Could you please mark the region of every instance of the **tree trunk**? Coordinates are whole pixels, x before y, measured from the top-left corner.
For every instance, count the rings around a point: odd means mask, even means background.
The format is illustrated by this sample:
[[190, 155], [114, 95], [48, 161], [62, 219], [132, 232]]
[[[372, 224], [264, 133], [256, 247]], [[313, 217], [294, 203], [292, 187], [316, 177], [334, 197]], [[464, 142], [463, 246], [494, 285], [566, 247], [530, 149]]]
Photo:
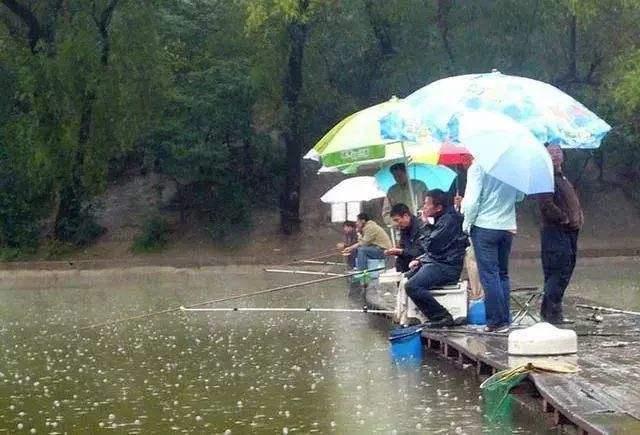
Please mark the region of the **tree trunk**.
[[575, 14], [572, 14], [570, 18], [569, 27], [569, 57], [568, 62], [569, 62], [567, 74], [569, 81], [576, 81], [577, 77], [577, 18]]
[[391, 34], [390, 27], [388, 20], [385, 16], [377, 12], [373, 0], [367, 0], [364, 4], [374, 35], [378, 44], [380, 54], [384, 57], [388, 57], [394, 55], [396, 51], [393, 46], [390, 34]]
[[37, 53], [37, 47], [38, 43], [42, 37], [43, 31], [42, 27], [37, 17], [31, 9], [15, 0], [2, 0], [2, 3], [26, 25], [27, 29], [27, 37], [30, 49], [33, 54]]
[[96, 15], [95, 6], [96, 8], [95, 1], [93, 4], [93, 18], [100, 34], [101, 52], [101, 62], [103, 66], [107, 66], [109, 61], [110, 49], [109, 28], [113, 15], [118, 4], [119, 0], [110, 0], [106, 8], [99, 15]]
[[[288, 24], [288, 30], [290, 45], [287, 67], [284, 80], [284, 99], [287, 109], [287, 125], [283, 134], [286, 150], [286, 173], [283, 192], [281, 198], [281, 231], [287, 235], [299, 232], [300, 226], [300, 214], [301, 166], [303, 138], [300, 123], [301, 115], [300, 111], [299, 100], [303, 85], [303, 58], [308, 30], [307, 25], [299, 19]], [[308, 6], [308, 0], [301, 0], [300, 9], [303, 14]]]
[[85, 156], [85, 152], [90, 136], [92, 124], [93, 106], [95, 99], [94, 93], [89, 93], [83, 98], [82, 110], [78, 135], [78, 142], [72, 168], [71, 180], [67, 185], [63, 186], [59, 194], [60, 200], [58, 204], [58, 210], [56, 214], [56, 221], [54, 225], [54, 232], [56, 239], [64, 241], [71, 241], [73, 237], [73, 229], [69, 226], [72, 222], [77, 221], [81, 213], [84, 200], [86, 196], [84, 185], [82, 178], [82, 170]]
[[[93, 121], [93, 113], [96, 94], [88, 85], [83, 99], [77, 146], [74, 161], [72, 165], [72, 177], [70, 183], [62, 188], [60, 195], [60, 201], [55, 224], [55, 237], [60, 240], [70, 241], [73, 237], [74, 228], [69, 224], [81, 219], [83, 205], [88, 196], [82, 177], [85, 156], [90, 140]], [[100, 34], [101, 52], [101, 64], [106, 71], [109, 63], [110, 46], [109, 41], [109, 25], [119, 0], [111, 0], [106, 9], [97, 17], [94, 4], [93, 18]]]
[[449, 62], [449, 71], [451, 72], [455, 65], [455, 60], [452, 48], [451, 47], [449, 39], [449, 25], [448, 16], [453, 4], [452, 0], [437, 0], [437, 26], [440, 31], [443, 47], [447, 55]]

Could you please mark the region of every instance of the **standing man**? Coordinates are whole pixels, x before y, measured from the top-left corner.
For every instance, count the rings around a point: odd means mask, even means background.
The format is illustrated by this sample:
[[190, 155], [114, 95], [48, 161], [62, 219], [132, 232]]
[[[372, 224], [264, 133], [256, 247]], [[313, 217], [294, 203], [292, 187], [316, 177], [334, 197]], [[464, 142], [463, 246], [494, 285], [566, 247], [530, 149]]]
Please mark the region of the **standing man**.
[[417, 257], [424, 253], [420, 242], [421, 230], [421, 222], [411, 212], [407, 205], [401, 203], [394, 205], [391, 209], [390, 214], [394, 227], [400, 230], [400, 238], [399, 247], [391, 248], [385, 251], [385, 255], [390, 256], [396, 256], [396, 270], [403, 273], [409, 271], [409, 263]]
[[360, 213], [357, 217], [357, 228], [361, 235], [359, 241], [350, 246], [346, 247], [343, 252], [344, 255], [348, 255], [355, 251], [356, 253], [356, 268], [360, 270], [367, 270], [367, 259], [385, 259], [384, 251], [388, 249], [392, 248], [391, 240], [383, 228], [370, 219], [366, 213]]
[[422, 211], [423, 219], [433, 218], [433, 224], [427, 223], [421, 240], [425, 254], [410, 263], [410, 268], [415, 271], [405, 285], [406, 293], [429, 320], [429, 328], [445, 327], [453, 325], [453, 319], [450, 313], [435, 298], [431, 293], [431, 289], [444, 285], [457, 283], [461, 274], [466, 247], [468, 246], [468, 236], [462, 232], [462, 217], [452, 206], [448, 194], [438, 189], [427, 192]]
[[[397, 204], [405, 204], [411, 208], [412, 202], [409, 186], [409, 179], [406, 167], [404, 163], [396, 163], [389, 168], [396, 183], [390, 187], [385, 198], [383, 205], [382, 215], [384, 223], [388, 225], [392, 225], [390, 213], [392, 207]], [[413, 191], [414, 200], [413, 204], [419, 208], [422, 204], [428, 187], [422, 181], [416, 180], [411, 180], [411, 187]], [[411, 210], [411, 214], [415, 214], [418, 210]]]
[[502, 332], [508, 330], [510, 323], [510, 284], [508, 266], [513, 236], [517, 230], [515, 204], [523, 199], [524, 195], [514, 188], [487, 174], [475, 161], [468, 169], [466, 190], [462, 205], [464, 216], [463, 230], [471, 236], [472, 244], [477, 262], [480, 280], [485, 292], [485, 303], [487, 319], [486, 332]]
[[562, 173], [563, 151], [559, 146], [547, 144], [547, 149], [550, 155], [554, 168], [554, 181], [555, 189], [554, 193], [542, 194], [538, 196], [538, 204], [542, 219], [541, 238], [541, 256], [544, 275], [544, 295], [541, 308], [541, 317], [549, 323], [558, 324], [564, 323], [562, 304], [562, 298], [571, 278], [576, 263], [577, 245], [578, 235], [584, 221], [583, 212], [577, 195], [573, 186]]

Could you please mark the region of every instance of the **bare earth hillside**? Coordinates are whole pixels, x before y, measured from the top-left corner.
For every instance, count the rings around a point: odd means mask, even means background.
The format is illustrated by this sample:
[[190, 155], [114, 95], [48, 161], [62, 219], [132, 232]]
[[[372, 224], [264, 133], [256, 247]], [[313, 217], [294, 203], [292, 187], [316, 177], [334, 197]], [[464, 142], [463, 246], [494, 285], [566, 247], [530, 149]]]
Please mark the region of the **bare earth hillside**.
[[[131, 176], [110, 186], [100, 200], [99, 223], [108, 229], [96, 244], [82, 251], [69, 254], [70, 259], [94, 264], [120, 262], [131, 264], [204, 264], [271, 263], [309, 256], [331, 249], [340, 236], [340, 226], [329, 222], [329, 206], [320, 202], [319, 197], [343, 177], [336, 174], [315, 174], [316, 167], [311, 164], [305, 167], [302, 201], [302, 233], [294, 236], [284, 236], [279, 233], [279, 214], [277, 209], [256, 208], [247, 212], [253, 215], [253, 227], [237, 233], [241, 242], [231, 247], [221, 246], [212, 241], [201, 222], [189, 218], [185, 224], [180, 224], [177, 214], [167, 209], [176, 188], [171, 181], [157, 174]], [[640, 249], [640, 213], [637, 205], [632, 203], [618, 187], [605, 187], [592, 179], [581, 182], [580, 195], [585, 209], [586, 223], [581, 235], [580, 245], [583, 255], [599, 256], [616, 255], [636, 255]], [[140, 255], [133, 254], [130, 249], [134, 236], [139, 233], [146, 218], [154, 214], [158, 209], [172, 224], [171, 242], [164, 252]], [[537, 256], [539, 240], [535, 203], [526, 200], [519, 208], [519, 229], [514, 248], [514, 256]], [[373, 203], [366, 207], [376, 214], [380, 205]]]

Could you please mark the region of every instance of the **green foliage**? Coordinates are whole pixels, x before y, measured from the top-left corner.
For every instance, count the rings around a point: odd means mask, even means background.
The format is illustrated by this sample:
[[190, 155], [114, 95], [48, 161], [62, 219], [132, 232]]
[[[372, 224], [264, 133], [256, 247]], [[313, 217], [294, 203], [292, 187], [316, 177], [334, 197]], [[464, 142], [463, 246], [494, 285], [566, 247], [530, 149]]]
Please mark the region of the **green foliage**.
[[273, 206], [283, 184], [286, 154], [280, 139], [292, 116], [283, 100], [291, 33], [298, 24], [305, 26], [302, 87], [298, 102], [301, 141], [308, 149], [337, 121], [348, 114], [396, 95], [401, 97], [434, 80], [448, 75], [498, 70], [551, 82], [577, 97], [615, 127], [596, 158], [629, 175], [639, 174], [640, 155], [640, 58], [636, 25], [640, 20], [640, 3], [632, 0], [498, 0], [490, 2], [468, 2], [409, 0], [200, 0], [118, 1], [108, 23], [100, 20], [111, 0], [18, 1], [30, 7], [42, 31], [34, 47], [29, 41], [27, 23], [0, 5], [0, 249], [11, 255], [36, 248], [45, 224], [53, 220], [56, 241], [85, 245], [101, 233], [94, 219], [95, 197], [105, 190], [110, 175], [121, 174], [130, 161], [174, 178], [179, 186], [176, 200], [181, 212], [204, 216], [210, 233], [216, 240], [250, 226], [251, 206]]
[[615, 100], [619, 105], [623, 114], [627, 117], [634, 116], [640, 108], [640, 50], [636, 50], [619, 59], [616, 65], [616, 74], [617, 80], [612, 84], [612, 94]]
[[[0, 110], [0, 129], [4, 131], [2, 143], [8, 160], [20, 163], [20, 176], [25, 184], [19, 203], [9, 209], [18, 209], [23, 217], [27, 212], [34, 219], [19, 219], [34, 228], [28, 231], [30, 244], [37, 236], [39, 220], [44, 215], [55, 216], [55, 236], [61, 240], [84, 246], [101, 233], [92, 216], [92, 197], [104, 189], [110, 160], [131, 148], [142, 132], [149, 128], [159, 99], [163, 94], [162, 69], [157, 66], [161, 54], [153, 24], [155, 8], [148, 2], [118, 2], [111, 18], [105, 26], [106, 38], [101, 32], [99, 22], [108, 2], [97, 2], [94, 11], [91, 2], [68, 1], [63, 8], [54, 6], [60, 2], [48, 1], [31, 11], [42, 27], [47, 29], [36, 46], [36, 50], [30, 50], [23, 36], [25, 28], [1, 37], [7, 49], [0, 53], [0, 64], [15, 76]], [[16, 17], [10, 17], [15, 26], [27, 26]], [[48, 190], [48, 198], [42, 198], [45, 186]], [[16, 228], [16, 233], [27, 233], [21, 228]], [[15, 243], [26, 244], [24, 238]], [[10, 15], [4, 8], [0, 13]]]
[[[206, 217], [209, 232], [214, 239], [223, 239], [236, 226], [245, 228], [251, 218], [246, 207], [252, 199], [260, 197], [264, 200], [274, 196], [275, 188], [272, 182], [279, 180], [277, 157], [272, 143], [266, 135], [258, 133], [253, 128], [253, 108], [257, 100], [252, 72], [249, 42], [234, 21], [223, 20], [224, 16], [245, 20], [236, 10], [222, 3], [201, 1], [191, 5], [183, 4], [164, 16], [171, 23], [186, 23], [178, 33], [176, 28], [164, 35], [174, 76], [171, 94], [163, 116], [166, 121], [153, 130], [144, 144], [153, 157], [155, 169], [174, 178], [179, 184], [178, 200], [180, 208]], [[202, 39], [203, 32], [209, 36]]]
[[222, 189], [218, 189], [213, 197], [210, 199], [209, 204], [213, 205], [217, 208], [209, 214], [209, 223], [206, 228], [207, 231], [213, 240], [227, 244], [232, 245], [246, 242], [248, 233], [251, 226], [251, 215], [252, 205], [248, 198], [249, 197], [244, 190], [243, 186], [231, 184]]
[[142, 232], [133, 240], [132, 250], [137, 253], [154, 252], [163, 249], [169, 241], [170, 231], [170, 225], [166, 220], [158, 216], [153, 216], [144, 222]]

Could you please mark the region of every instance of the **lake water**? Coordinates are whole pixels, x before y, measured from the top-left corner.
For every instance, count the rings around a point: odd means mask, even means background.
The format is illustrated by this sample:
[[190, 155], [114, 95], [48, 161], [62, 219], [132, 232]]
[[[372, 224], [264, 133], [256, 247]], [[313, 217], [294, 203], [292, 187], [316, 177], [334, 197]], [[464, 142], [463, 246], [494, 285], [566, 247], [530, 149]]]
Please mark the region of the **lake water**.
[[[405, 367], [390, 360], [387, 337], [391, 324], [380, 316], [358, 313], [251, 313], [241, 312], [187, 313], [177, 312], [70, 333], [74, 328], [307, 279], [261, 272], [257, 267], [186, 269], [133, 269], [122, 271], [74, 271], [62, 273], [3, 272], [0, 287], [0, 308], [2, 351], [0, 362], [0, 432], [49, 433], [114, 431], [118, 433], [164, 433], [173, 431], [188, 433], [325, 433], [546, 433], [535, 417], [524, 413], [497, 424], [487, 420], [480, 397], [479, 382], [471, 369], [465, 371], [430, 353], [419, 367]], [[615, 288], [616, 300], [638, 308], [638, 263], [634, 258], [612, 263], [581, 264], [572, 290], [606, 303]], [[348, 297], [345, 284], [340, 280], [222, 304], [216, 306], [291, 307], [361, 307], [357, 298]], [[539, 278], [535, 262], [513, 262], [514, 280], [529, 284]]]

